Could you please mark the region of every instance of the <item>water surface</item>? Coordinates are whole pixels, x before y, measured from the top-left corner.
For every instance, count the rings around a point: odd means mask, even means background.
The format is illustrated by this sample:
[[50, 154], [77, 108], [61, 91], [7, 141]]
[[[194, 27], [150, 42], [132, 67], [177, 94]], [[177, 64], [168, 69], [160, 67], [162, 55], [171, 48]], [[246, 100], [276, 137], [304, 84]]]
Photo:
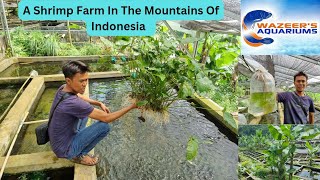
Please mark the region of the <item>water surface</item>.
[[[132, 111], [117, 121], [110, 123], [111, 133], [96, 146], [95, 151], [100, 156], [101, 160], [97, 167], [98, 179], [184, 179], [239, 179], [236, 172], [237, 164], [237, 153], [238, 149], [237, 145], [228, 140], [218, 129], [215, 125], [208, 120], [186, 101], [177, 101], [170, 110], [170, 122], [164, 125], [153, 122], [152, 119], [147, 119], [145, 123], [141, 122], [137, 118], [140, 114], [138, 110]], [[90, 80], [90, 97], [104, 102], [109, 106], [112, 111], [116, 111], [127, 104], [126, 94], [129, 89], [124, 83], [118, 81], [94, 80]], [[199, 140], [199, 148], [197, 157], [191, 162], [186, 161], [186, 147], [188, 140], [192, 135]]]

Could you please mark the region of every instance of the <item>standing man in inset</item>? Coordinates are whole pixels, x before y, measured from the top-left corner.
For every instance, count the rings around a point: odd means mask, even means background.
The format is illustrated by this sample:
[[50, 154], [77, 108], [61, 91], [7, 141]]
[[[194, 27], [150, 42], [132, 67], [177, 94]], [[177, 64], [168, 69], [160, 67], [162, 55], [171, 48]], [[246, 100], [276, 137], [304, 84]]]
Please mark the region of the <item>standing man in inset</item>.
[[315, 110], [313, 101], [309, 96], [305, 95], [304, 91], [307, 86], [307, 83], [308, 77], [305, 73], [301, 72], [298, 72], [294, 77], [294, 85], [296, 90], [293, 92], [286, 92], [278, 93], [277, 98], [278, 102], [282, 102], [284, 105], [284, 124], [314, 124], [314, 116]]

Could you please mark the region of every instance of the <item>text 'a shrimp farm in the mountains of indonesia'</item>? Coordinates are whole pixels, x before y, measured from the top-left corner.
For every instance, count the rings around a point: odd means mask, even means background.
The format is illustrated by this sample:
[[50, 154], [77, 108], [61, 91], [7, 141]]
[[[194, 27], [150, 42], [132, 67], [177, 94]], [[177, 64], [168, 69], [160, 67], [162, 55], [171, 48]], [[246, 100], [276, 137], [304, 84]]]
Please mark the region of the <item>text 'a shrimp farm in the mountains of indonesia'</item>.
[[[74, 14], [79, 15], [95, 15], [99, 16], [108, 15], [116, 15], [120, 14], [125, 15], [182, 15], [202, 15], [205, 11], [209, 15], [218, 14], [219, 6], [209, 6], [205, 9], [201, 8], [193, 8], [189, 6], [185, 7], [165, 8], [159, 8], [152, 6], [145, 6], [143, 9], [139, 8], [133, 8], [129, 6], [121, 6], [120, 9], [109, 6], [105, 8], [87, 8], [83, 6], [78, 6], [74, 9], [75, 8], [66, 8], [53, 6], [49, 8], [42, 6], [35, 6], [33, 9], [33, 14], [38, 15], [63, 15], [69, 17]], [[146, 30], [145, 28], [145, 24], [138, 21], [134, 22], [123, 24], [116, 24], [108, 22], [105, 22], [102, 24], [94, 22], [91, 22], [91, 26], [92, 30], [138, 30], [142, 31]], [[28, 6], [26, 6], [24, 10], [23, 14], [31, 14]]]

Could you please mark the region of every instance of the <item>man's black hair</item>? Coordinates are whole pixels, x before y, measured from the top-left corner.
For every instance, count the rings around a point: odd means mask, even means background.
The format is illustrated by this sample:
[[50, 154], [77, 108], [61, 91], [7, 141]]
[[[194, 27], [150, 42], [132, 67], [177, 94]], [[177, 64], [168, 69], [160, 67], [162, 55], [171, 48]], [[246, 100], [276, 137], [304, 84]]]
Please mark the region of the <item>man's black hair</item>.
[[82, 74], [90, 71], [88, 66], [82, 62], [78, 61], [70, 61], [63, 65], [63, 66], [62, 70], [65, 77], [66, 78], [70, 78], [72, 79], [76, 73], [78, 73]]
[[303, 72], [302, 71], [298, 72], [298, 73], [294, 75], [294, 83], [295, 81], [297, 76], [305, 76], [306, 78], [306, 80], [308, 80], [308, 76]]

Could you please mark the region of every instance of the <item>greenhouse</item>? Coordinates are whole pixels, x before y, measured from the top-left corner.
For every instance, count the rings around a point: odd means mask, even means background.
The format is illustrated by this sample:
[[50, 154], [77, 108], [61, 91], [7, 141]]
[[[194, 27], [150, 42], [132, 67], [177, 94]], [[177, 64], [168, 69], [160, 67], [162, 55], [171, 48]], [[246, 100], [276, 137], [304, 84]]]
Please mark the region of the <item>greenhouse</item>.
[[[86, 26], [84, 22], [76, 21], [20, 21], [17, 16], [17, 1], [7, 0], [1, 10], [2, 33], [0, 40], [1, 49], [0, 72], [0, 178], [7, 179], [88, 179], [125, 179], [129, 176], [133, 179], [207, 179], [218, 178], [237, 179], [237, 163], [238, 98], [245, 95], [245, 90], [237, 88], [238, 73], [234, 70], [237, 64], [240, 53], [240, 1], [225, 0], [225, 18], [220, 21], [158, 21], [156, 29], [156, 35], [148, 37], [131, 37], [127, 36], [107, 37], [89, 37], [86, 33]], [[117, 121], [110, 123], [111, 131], [94, 149], [94, 154], [99, 155], [99, 163], [94, 166], [85, 166], [57, 157], [51, 149], [50, 144], [37, 145], [35, 130], [40, 124], [48, 122], [50, 109], [58, 88], [66, 82], [61, 67], [70, 60], [80, 61], [89, 66], [90, 70], [88, 83], [84, 95], [92, 99], [102, 102], [113, 112], [127, 106], [132, 98], [137, 100], [138, 109], [129, 112]], [[90, 119], [88, 126], [97, 120]]]
[[[312, 99], [315, 108], [314, 119], [314, 124], [319, 124], [320, 120], [319, 112], [320, 108], [320, 96], [319, 92], [320, 72], [320, 60], [319, 56], [305, 56], [275, 55], [270, 56], [243, 56], [239, 58], [239, 62], [236, 70], [239, 72], [239, 89], [241, 89], [245, 92], [244, 95], [239, 98], [239, 124], [283, 124], [284, 122], [283, 104], [276, 102], [276, 93], [285, 92], [290, 92], [295, 91], [294, 80], [294, 75], [301, 71], [308, 76], [307, 84], [304, 93]], [[264, 79], [262, 85], [265, 85], [264, 93], [260, 95], [257, 99], [253, 99], [253, 95], [250, 91], [258, 92], [259, 90], [255, 91], [252, 86], [255, 84], [256, 89], [259, 82], [254, 82], [257, 72], [262, 70], [264, 73]], [[261, 115], [251, 110], [249, 105], [254, 106], [255, 102], [259, 108], [254, 108], [258, 111], [261, 112]], [[265, 87], [270, 87], [267, 91]]]

